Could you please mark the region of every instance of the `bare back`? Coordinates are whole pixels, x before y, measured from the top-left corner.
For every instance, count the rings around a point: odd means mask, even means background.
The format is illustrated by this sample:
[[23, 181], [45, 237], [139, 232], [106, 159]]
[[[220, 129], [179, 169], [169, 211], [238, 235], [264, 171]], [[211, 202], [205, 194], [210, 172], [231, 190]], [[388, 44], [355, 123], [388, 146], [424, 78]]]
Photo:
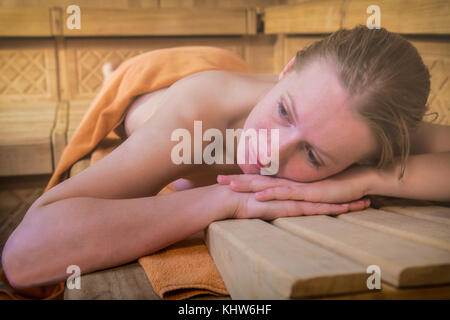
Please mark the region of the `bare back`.
[[243, 124], [248, 114], [261, 97], [276, 83], [276, 76], [237, 73], [222, 71], [204, 71], [181, 79], [168, 88], [139, 97], [130, 108], [125, 118], [126, 130], [129, 136], [122, 144], [104, 158], [82, 172], [52, 188], [33, 204], [40, 205], [72, 197], [87, 197], [115, 199], [143, 197], [155, 195], [166, 185], [181, 178], [199, 179], [192, 184], [181, 186], [181, 189], [198, 185], [214, 183], [216, 173], [238, 173], [240, 169], [235, 165], [176, 165], [171, 160], [171, 151], [176, 142], [171, 141], [171, 134], [175, 129], [184, 128], [190, 131], [193, 137], [193, 120], [202, 120], [204, 131], [208, 128], [217, 128], [223, 132], [232, 125]]

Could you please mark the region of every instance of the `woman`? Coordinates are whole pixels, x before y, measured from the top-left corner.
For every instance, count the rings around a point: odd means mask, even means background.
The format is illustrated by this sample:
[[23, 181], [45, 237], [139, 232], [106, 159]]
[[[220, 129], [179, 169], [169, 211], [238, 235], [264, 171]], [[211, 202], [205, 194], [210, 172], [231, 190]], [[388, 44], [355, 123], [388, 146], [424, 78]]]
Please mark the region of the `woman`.
[[[21, 223], [8, 240], [3, 251], [2, 262], [10, 283], [18, 288], [54, 283], [65, 279], [67, 265], [77, 264], [85, 273], [126, 263], [170, 245], [206, 228], [213, 221], [231, 218], [259, 218], [269, 220], [279, 217], [307, 214], [336, 214], [365, 208], [370, 204], [363, 197], [369, 194], [432, 200], [449, 200], [450, 128], [422, 122], [429, 90], [429, 74], [416, 50], [404, 39], [383, 29], [375, 30], [358, 27], [352, 30], [341, 30], [301, 51], [286, 66], [281, 77], [220, 71], [205, 71], [184, 78], [169, 87], [142, 96], [134, 102], [124, 122], [127, 139], [109, 155], [79, 174], [61, 183], [44, 194], [32, 205]], [[258, 176], [261, 164], [176, 164], [171, 161], [171, 152], [176, 143], [170, 139], [175, 129], [184, 128], [194, 135], [194, 120], [201, 120], [203, 129], [216, 128], [225, 135], [226, 129], [279, 129], [279, 169], [275, 177]], [[172, 181], [179, 192], [155, 196], [165, 185]]]

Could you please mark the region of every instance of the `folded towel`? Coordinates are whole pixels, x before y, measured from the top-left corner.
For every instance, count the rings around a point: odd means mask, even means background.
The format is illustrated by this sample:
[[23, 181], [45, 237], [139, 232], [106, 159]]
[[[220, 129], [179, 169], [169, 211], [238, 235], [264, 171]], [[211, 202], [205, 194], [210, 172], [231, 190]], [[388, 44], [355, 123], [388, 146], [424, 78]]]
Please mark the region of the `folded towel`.
[[[99, 160], [123, 141], [115, 131], [122, 122], [129, 106], [137, 96], [169, 86], [178, 80], [194, 73], [207, 70], [223, 70], [235, 72], [253, 72], [246, 62], [236, 54], [224, 49], [206, 46], [184, 46], [171, 48], [154, 50], [134, 57], [122, 63], [106, 81], [100, 92], [94, 99], [69, 143], [64, 150], [60, 160], [45, 190], [46, 191], [68, 178], [69, 170], [74, 163], [92, 152], [91, 163]], [[155, 290], [162, 298], [173, 299], [182, 299], [205, 293], [220, 295], [227, 294], [226, 288], [203, 241], [189, 239], [176, 244], [147, 257], [141, 257], [139, 260]], [[64, 282], [57, 285], [19, 290], [12, 293], [0, 289], [0, 298], [30, 299], [63, 298]], [[175, 191], [170, 185], [160, 191], [160, 194]], [[0, 273], [0, 279], [9, 286], [3, 272]]]

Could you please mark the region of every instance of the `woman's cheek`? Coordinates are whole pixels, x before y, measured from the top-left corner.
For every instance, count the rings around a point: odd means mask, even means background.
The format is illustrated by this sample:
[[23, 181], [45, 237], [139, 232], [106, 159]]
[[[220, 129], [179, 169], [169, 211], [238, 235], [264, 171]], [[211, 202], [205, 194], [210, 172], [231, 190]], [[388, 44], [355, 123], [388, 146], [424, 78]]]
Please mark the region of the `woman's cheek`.
[[315, 169], [310, 166], [302, 160], [297, 159], [288, 162], [283, 168], [280, 168], [279, 177], [280, 177], [300, 182], [310, 182], [319, 180], [323, 178], [326, 174]]

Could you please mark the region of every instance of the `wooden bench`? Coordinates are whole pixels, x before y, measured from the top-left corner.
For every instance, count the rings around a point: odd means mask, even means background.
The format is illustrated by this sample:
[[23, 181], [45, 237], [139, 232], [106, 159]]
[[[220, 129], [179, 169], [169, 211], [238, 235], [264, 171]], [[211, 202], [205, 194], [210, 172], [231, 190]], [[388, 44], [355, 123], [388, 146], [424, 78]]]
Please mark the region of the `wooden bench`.
[[[277, 219], [268, 223], [259, 219], [241, 220], [228, 220], [211, 223], [205, 235], [205, 241], [230, 294], [226, 297], [200, 296], [196, 299], [398, 299], [450, 299], [450, 203], [440, 207], [430, 202], [393, 198], [373, 197], [373, 204], [380, 209], [369, 208], [363, 211], [343, 214], [336, 216], [307, 216]], [[79, 290], [65, 290], [65, 299], [161, 299], [154, 291], [141, 266], [136, 262], [122, 266], [81, 276], [83, 287]], [[367, 280], [370, 275], [367, 271], [369, 265], [377, 265], [381, 272], [381, 289], [368, 290]], [[77, 174], [89, 166], [91, 160], [87, 157], [77, 162], [71, 169], [70, 176]]]
[[[230, 294], [226, 297], [198, 296], [193, 299], [450, 299], [450, 207], [436, 206], [402, 206], [396, 205], [344, 214], [337, 217], [325, 216], [307, 216], [277, 219], [270, 223], [258, 219], [244, 220], [228, 220], [211, 223], [206, 233], [206, 243]], [[161, 299], [154, 291], [141, 266], [136, 262], [81, 276], [83, 287], [79, 290], [65, 290], [65, 299]], [[369, 265], [377, 265], [381, 271], [381, 289], [368, 290], [367, 280], [371, 274], [366, 272]], [[71, 175], [89, 166], [89, 158], [81, 160], [72, 168]]]
[[[366, 271], [369, 266], [376, 265], [381, 271], [382, 288], [386, 287], [390, 291], [389, 296], [406, 296], [404, 290], [413, 290], [415, 297], [420, 296], [420, 287], [425, 287], [425, 292], [434, 286], [435, 297], [441, 292], [441, 298], [450, 298], [449, 287], [444, 285], [450, 284], [450, 226], [447, 219], [450, 219], [450, 208], [437, 206], [423, 207], [394, 206], [343, 214], [337, 217], [327, 216], [306, 216], [276, 219], [270, 223], [256, 219], [243, 221], [235, 220], [216, 222], [209, 226], [207, 238], [207, 245], [232, 298], [243, 299], [282, 299], [318, 297], [356, 293], [365, 292], [367, 298], [371, 298], [366, 282], [370, 275]], [[381, 297], [378, 292], [373, 298]]]

